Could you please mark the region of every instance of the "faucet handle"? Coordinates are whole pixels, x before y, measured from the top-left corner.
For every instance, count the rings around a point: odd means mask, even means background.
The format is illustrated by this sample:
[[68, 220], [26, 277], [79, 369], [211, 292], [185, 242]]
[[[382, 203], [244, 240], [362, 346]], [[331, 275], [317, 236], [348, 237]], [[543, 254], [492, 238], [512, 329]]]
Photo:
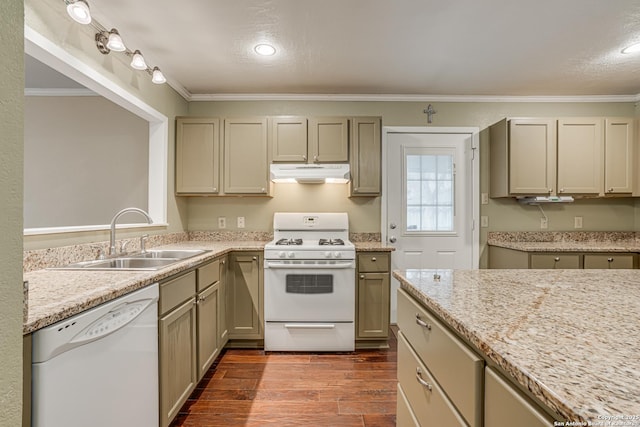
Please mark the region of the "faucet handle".
[[120, 244], [120, 253], [125, 253], [126, 250], [126, 246], [130, 243], [130, 240], [122, 240]]
[[140, 249], [142, 253], [145, 253], [146, 251], [146, 241], [148, 240], [149, 236], [148, 234], [143, 234], [140, 238]]

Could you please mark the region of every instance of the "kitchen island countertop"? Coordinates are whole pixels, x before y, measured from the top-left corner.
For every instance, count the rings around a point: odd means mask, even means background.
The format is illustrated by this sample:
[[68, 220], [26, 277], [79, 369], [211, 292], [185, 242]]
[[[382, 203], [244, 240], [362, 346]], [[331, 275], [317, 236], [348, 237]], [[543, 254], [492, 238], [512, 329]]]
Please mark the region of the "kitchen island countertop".
[[432, 311], [488, 361], [498, 366], [517, 384], [528, 390], [542, 403], [568, 421], [581, 422], [591, 421], [595, 425], [607, 425], [607, 416], [624, 417], [633, 425], [640, 425], [640, 270], [437, 270], [441, 280], [434, 280], [435, 270], [407, 270], [393, 273], [403, 289]]

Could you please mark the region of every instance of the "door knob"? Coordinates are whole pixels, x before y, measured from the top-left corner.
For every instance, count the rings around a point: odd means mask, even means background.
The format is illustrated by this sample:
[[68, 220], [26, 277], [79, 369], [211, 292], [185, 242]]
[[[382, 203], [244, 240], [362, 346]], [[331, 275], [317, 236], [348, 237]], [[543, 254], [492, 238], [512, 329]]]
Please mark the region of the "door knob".
[[395, 236], [391, 236], [389, 239], [390, 244], [391, 243], [395, 243], [397, 239], [396, 238]]

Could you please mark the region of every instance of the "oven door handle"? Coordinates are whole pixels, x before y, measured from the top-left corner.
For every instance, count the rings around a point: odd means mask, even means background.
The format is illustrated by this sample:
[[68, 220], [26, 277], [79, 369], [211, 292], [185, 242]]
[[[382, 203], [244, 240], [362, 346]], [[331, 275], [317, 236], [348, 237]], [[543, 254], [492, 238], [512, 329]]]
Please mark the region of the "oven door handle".
[[304, 269], [340, 269], [355, 268], [355, 264], [353, 260], [345, 261], [341, 262], [323, 263], [292, 263], [285, 261], [270, 261], [266, 260], [265, 263], [265, 268], [301, 270]]
[[335, 329], [336, 324], [319, 324], [315, 323], [311, 324], [299, 323], [286, 323], [285, 322], [284, 327], [288, 329]]

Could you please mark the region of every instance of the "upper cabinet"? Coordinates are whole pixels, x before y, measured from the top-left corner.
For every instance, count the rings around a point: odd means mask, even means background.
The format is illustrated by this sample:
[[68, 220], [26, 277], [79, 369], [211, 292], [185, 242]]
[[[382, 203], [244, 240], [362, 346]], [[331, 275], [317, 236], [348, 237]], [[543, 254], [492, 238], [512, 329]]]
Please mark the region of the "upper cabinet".
[[219, 143], [220, 129], [220, 121], [216, 118], [195, 118], [179, 117], [176, 122], [176, 193], [205, 194], [215, 194], [219, 192], [220, 164], [220, 147]]
[[309, 126], [308, 147], [310, 163], [333, 163], [348, 162], [349, 150], [349, 145], [348, 118], [344, 117], [313, 117], [309, 119]]
[[356, 117], [351, 119], [351, 151], [350, 158], [351, 180], [351, 196], [377, 196], [381, 194], [381, 117]]
[[228, 118], [224, 120], [224, 183], [223, 187], [226, 194], [268, 194], [269, 185], [267, 152], [268, 148], [267, 131], [267, 119], [263, 117], [254, 117], [252, 118]]
[[269, 119], [270, 135], [270, 147], [271, 159], [273, 162], [294, 163], [306, 163], [308, 159], [307, 144], [307, 118], [298, 116], [283, 116], [281, 117], [273, 117]]
[[634, 121], [630, 118], [597, 118], [579, 118], [505, 119], [490, 127], [490, 159], [491, 197], [508, 197], [546, 195], [556, 196], [571, 195], [581, 196], [632, 195], [634, 176], [633, 168], [636, 151], [634, 139]]

